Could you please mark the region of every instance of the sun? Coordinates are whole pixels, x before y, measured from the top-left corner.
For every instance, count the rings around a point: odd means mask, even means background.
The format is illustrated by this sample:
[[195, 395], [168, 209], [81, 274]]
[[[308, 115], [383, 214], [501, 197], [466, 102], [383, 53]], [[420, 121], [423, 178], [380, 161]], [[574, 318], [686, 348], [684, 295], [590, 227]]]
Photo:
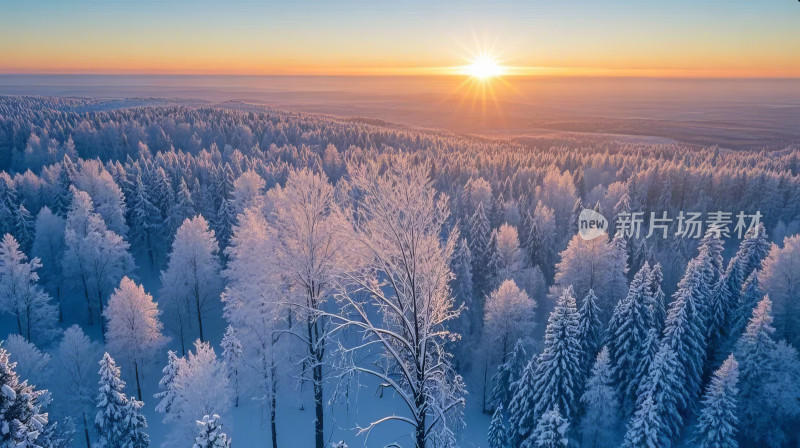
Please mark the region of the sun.
[[486, 80], [494, 77], [501, 76], [506, 72], [505, 67], [498, 63], [496, 59], [489, 55], [485, 54], [482, 54], [475, 57], [470, 64], [464, 67], [464, 72], [471, 77], [482, 80]]

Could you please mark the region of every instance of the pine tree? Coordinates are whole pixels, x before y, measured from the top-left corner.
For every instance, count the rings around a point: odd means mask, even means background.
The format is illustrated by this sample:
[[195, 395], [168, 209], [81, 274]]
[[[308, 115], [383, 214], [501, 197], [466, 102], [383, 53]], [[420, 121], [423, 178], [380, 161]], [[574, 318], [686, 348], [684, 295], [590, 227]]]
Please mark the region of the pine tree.
[[589, 379], [586, 384], [586, 390], [581, 398], [584, 414], [581, 427], [584, 445], [601, 448], [616, 446], [615, 434], [620, 421], [620, 413], [618, 396], [613, 383], [612, 367], [607, 347], [603, 347], [596, 357]]
[[27, 448], [36, 448], [41, 445], [39, 438], [48, 423], [48, 415], [41, 410], [40, 400], [46, 391], [38, 390], [28, 384], [26, 380], [20, 379], [15, 370], [16, 363], [10, 361], [9, 354], [4, 348], [0, 347], [0, 446], [4, 447]]
[[[455, 296], [458, 300], [457, 305], [469, 309], [473, 309], [473, 298], [474, 290], [472, 270], [472, 254], [466, 239], [462, 239], [454, 257], [452, 270], [454, 275], [453, 284], [453, 289]], [[474, 325], [479, 317], [479, 313], [473, 312], [463, 312], [459, 317], [459, 332], [464, 340], [471, 334]]]
[[663, 344], [656, 355], [651, 365], [647, 380], [640, 388], [636, 410], [628, 425], [623, 448], [647, 448], [662, 447], [667, 448], [673, 445], [679, 434], [682, 419], [678, 409], [678, 402], [681, 391], [682, 370], [674, 353], [667, 344]]
[[508, 443], [506, 430], [504, 421], [502, 404], [495, 411], [492, 417], [488, 432], [488, 443], [491, 448], [508, 448]]
[[14, 234], [19, 242], [23, 251], [29, 252], [35, 235], [35, 224], [34, 219], [25, 206], [20, 204], [16, 209], [15, 220], [15, 230]]
[[498, 247], [498, 231], [496, 229], [492, 231], [489, 241], [486, 257], [487, 264], [485, 270], [484, 286], [487, 291], [492, 290], [499, 286], [504, 279], [500, 278], [502, 269], [502, 261]]
[[738, 363], [731, 354], [722, 365], [714, 374], [702, 400], [702, 410], [698, 419], [696, 444], [700, 448], [738, 448], [736, 437], [738, 423], [737, 410], [737, 401]]
[[123, 418], [122, 422], [124, 435], [120, 448], [147, 448], [151, 445], [149, 436], [146, 432], [148, 426], [146, 419], [141, 411], [144, 403], [131, 397], [126, 404], [123, 413]]
[[549, 318], [544, 341], [544, 348], [537, 365], [534, 401], [535, 415], [541, 416], [549, 406], [554, 403], [558, 405], [568, 420], [575, 416], [580, 392], [583, 386], [583, 374], [581, 370], [581, 350], [578, 338], [578, 315], [572, 288], [568, 287], [562, 294]]
[[660, 263], [656, 263], [651, 269], [647, 278], [647, 283], [650, 288], [651, 309], [650, 326], [655, 328], [659, 334], [662, 331], [666, 320], [666, 311], [665, 294], [661, 286], [663, 282], [663, 277], [662, 268]]
[[233, 327], [229, 325], [221, 343], [222, 350], [222, 358], [227, 370], [228, 379], [233, 386], [236, 395], [233, 406], [238, 407], [239, 403], [239, 371], [242, 354], [242, 342], [237, 338], [236, 333]]
[[168, 353], [168, 362], [162, 371], [162, 377], [159, 382], [159, 392], [153, 396], [160, 400], [156, 407], [156, 411], [165, 414], [165, 420], [170, 416], [171, 409], [175, 399], [174, 381], [178, 374], [181, 364], [181, 360], [174, 351], [170, 350]]
[[578, 336], [582, 351], [582, 363], [584, 367], [583, 371], [588, 373], [592, 360], [597, 353], [602, 337], [602, 323], [600, 319], [601, 311], [599, 306], [597, 297], [591, 288], [585, 297], [579, 311], [579, 323]]
[[494, 385], [489, 397], [490, 407], [502, 407], [508, 410], [510, 401], [513, 397], [513, 383], [519, 380], [525, 367], [527, 356], [524, 344], [521, 340], [517, 340], [512, 352], [506, 361], [498, 366], [497, 372], [493, 375], [493, 383]]
[[114, 448], [123, 446], [126, 440], [125, 421], [125, 409], [129, 401], [123, 392], [125, 382], [120, 379], [120, 370], [109, 354], [105, 352], [103, 359], [99, 362], [100, 368], [99, 394], [97, 398], [97, 406], [98, 410], [95, 420], [95, 426], [99, 436], [98, 445], [102, 448]]
[[479, 202], [478, 206], [472, 217], [470, 224], [470, 241], [473, 265], [473, 271], [474, 284], [479, 297], [482, 297], [492, 289], [487, 283], [489, 276], [489, 244], [491, 233], [490, 225], [485, 213], [482, 202]]
[[608, 347], [614, 370], [615, 381], [624, 407], [628, 408], [636, 397], [629, 393], [630, 384], [635, 379], [636, 369], [642, 358], [641, 350], [647, 337], [649, 320], [651, 313], [649, 306], [652, 302], [649, 286], [646, 281], [650, 272], [649, 264], [646, 262], [637, 273], [631, 282], [627, 296], [617, 304], [609, 324], [608, 335]]
[[558, 404], [554, 404], [543, 414], [536, 427], [530, 437], [522, 444], [522, 448], [566, 448], [568, 444], [567, 432], [569, 428], [569, 421], [561, 415]]
[[224, 200], [217, 212], [215, 223], [215, 229], [218, 239], [218, 240], [223, 248], [227, 247], [231, 236], [233, 227], [236, 222], [236, 213], [232, 200]]
[[659, 349], [660, 343], [660, 333], [654, 328], [650, 328], [643, 344], [639, 352], [640, 357], [633, 377], [628, 386], [625, 397], [629, 397], [631, 401], [624, 404], [629, 407], [624, 409], [625, 415], [628, 416], [634, 411], [633, 407], [636, 399], [642, 386], [646, 381], [649, 374], [650, 367]]
[[732, 339], [738, 340], [738, 338], [745, 330], [753, 311], [764, 296], [760, 286], [759, 275], [760, 270], [755, 270], [750, 275], [743, 285], [741, 297], [736, 310], [731, 320], [730, 333], [733, 337]]
[[215, 414], [210, 416], [206, 414], [201, 420], [197, 422], [198, 433], [193, 448], [230, 448], [231, 444], [231, 440], [227, 436], [221, 429], [220, 417]]
[[531, 434], [536, 422], [534, 418], [534, 409], [535, 377], [538, 361], [538, 356], [534, 356], [526, 365], [519, 380], [512, 384], [512, 398], [509, 403], [508, 409], [509, 417], [509, 438], [512, 446], [518, 446]]
[[185, 180], [182, 178], [176, 196], [175, 202], [171, 206], [167, 220], [167, 226], [169, 230], [169, 237], [166, 241], [171, 244], [175, 232], [186, 219], [190, 218], [196, 214], [196, 210], [194, 201]]
[[155, 266], [155, 249], [162, 246], [160, 235], [163, 224], [163, 220], [158, 209], [152, 202], [142, 181], [141, 176], [137, 176], [135, 185], [134, 195], [131, 202], [131, 218], [130, 222], [131, 228], [131, 232], [130, 236], [133, 243], [140, 243], [147, 253], [152, 267]]
[[682, 413], [692, 409], [700, 395], [702, 375], [706, 356], [706, 337], [702, 312], [707, 295], [707, 290], [701, 254], [690, 262], [683, 277], [680, 281], [668, 314], [662, 343], [668, 345], [675, 355], [682, 370], [682, 386], [680, 390], [678, 405]]

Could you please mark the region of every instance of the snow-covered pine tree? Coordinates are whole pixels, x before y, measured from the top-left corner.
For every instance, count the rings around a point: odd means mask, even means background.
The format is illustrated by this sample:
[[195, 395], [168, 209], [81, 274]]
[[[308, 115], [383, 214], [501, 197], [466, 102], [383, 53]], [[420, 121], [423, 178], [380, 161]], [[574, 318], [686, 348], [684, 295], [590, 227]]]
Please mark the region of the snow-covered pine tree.
[[547, 411], [543, 413], [536, 427], [531, 435], [521, 446], [521, 448], [567, 448], [569, 444], [569, 439], [567, 435], [569, 428], [569, 420], [563, 417], [560, 412], [558, 404], [553, 404]]
[[714, 374], [702, 400], [702, 408], [698, 420], [696, 441], [698, 448], [738, 448], [736, 434], [738, 430], [737, 401], [738, 364], [734, 356], [730, 355], [722, 365]]
[[238, 408], [239, 402], [239, 372], [242, 353], [242, 342], [237, 338], [235, 329], [230, 324], [227, 328], [221, 343], [222, 350], [222, 358], [227, 371], [228, 378], [232, 385], [235, 393], [234, 406]]
[[534, 407], [535, 377], [538, 361], [538, 356], [534, 356], [526, 365], [519, 380], [512, 383], [511, 394], [512, 397], [508, 405], [509, 421], [508, 435], [512, 446], [519, 446], [531, 433], [536, 423], [534, 419]]
[[231, 237], [233, 227], [236, 222], [236, 212], [232, 200], [228, 199], [223, 201], [216, 214], [216, 218], [214, 222], [214, 229], [220, 245], [223, 249], [227, 247]]
[[99, 393], [97, 397], [97, 412], [95, 420], [95, 426], [99, 437], [97, 445], [101, 448], [114, 448], [123, 446], [126, 440], [125, 421], [125, 409], [129, 401], [123, 391], [125, 383], [120, 377], [120, 370], [111, 356], [106, 352], [99, 363], [100, 369]]
[[489, 245], [491, 234], [491, 230], [489, 222], [484, 210], [483, 202], [479, 202], [477, 208], [472, 217], [470, 223], [470, 246], [472, 255], [473, 269], [473, 281], [478, 297], [482, 297], [492, 289], [487, 284], [489, 277]]
[[654, 263], [647, 278], [647, 282], [650, 288], [651, 308], [651, 321], [650, 325], [656, 329], [659, 334], [662, 332], [666, 319], [666, 298], [661, 286], [663, 282], [663, 277], [662, 268], [660, 263]]
[[171, 245], [174, 234], [183, 222], [187, 219], [195, 216], [196, 212], [195, 204], [186, 181], [182, 177], [176, 196], [175, 201], [171, 206], [167, 220], [167, 224], [169, 236], [167, 243]]
[[705, 322], [700, 310], [707, 309], [705, 305], [708, 298], [708, 289], [705, 281], [703, 252], [697, 257], [689, 262], [685, 274], [678, 285], [678, 289], [673, 296], [674, 300], [670, 306], [663, 336], [662, 344], [668, 345], [674, 354], [682, 370], [681, 377], [681, 384], [678, 402], [678, 409], [684, 413], [692, 409], [696, 404], [701, 392], [701, 382], [706, 356], [706, 347], [707, 339], [704, 326]]
[[29, 252], [35, 235], [35, 225], [34, 218], [24, 205], [20, 204], [16, 209], [15, 218], [15, 229], [14, 234], [19, 242], [23, 251]]
[[183, 360], [177, 357], [176, 351], [168, 350], [168, 362], [162, 371], [162, 377], [159, 382], [159, 392], [153, 396], [160, 400], [156, 407], [156, 411], [165, 414], [164, 421], [168, 422], [172, 416], [171, 411], [175, 398], [174, 381], [177, 376]]
[[629, 394], [630, 385], [636, 375], [636, 369], [642, 358], [642, 348], [647, 337], [651, 311], [649, 306], [652, 302], [649, 285], [647, 279], [650, 272], [650, 265], [646, 262], [632, 279], [627, 296], [619, 302], [616, 306], [608, 327], [608, 344], [609, 354], [612, 361], [614, 376], [623, 409], [630, 408], [635, 400], [635, 394]]
[[613, 383], [612, 367], [607, 347], [603, 347], [598, 354], [581, 400], [584, 413], [581, 425], [582, 440], [584, 445], [599, 448], [609, 448], [618, 446], [617, 435], [620, 419], [620, 412], [618, 396]]
[[486, 277], [484, 280], [486, 290], [489, 291], [494, 289], [499, 286], [503, 279], [500, 278], [502, 269], [502, 259], [499, 251], [498, 242], [498, 230], [494, 229], [491, 233], [488, 244], [486, 257], [487, 259], [487, 264], [485, 268], [486, 272]]
[[513, 350], [505, 362], [499, 365], [497, 371], [493, 377], [493, 388], [489, 397], [489, 405], [493, 408], [502, 407], [508, 410], [510, 401], [513, 397], [513, 383], [519, 381], [528, 359], [524, 343], [518, 339], [515, 344]]
[[203, 416], [202, 420], [197, 421], [198, 434], [194, 442], [193, 448], [230, 448], [232, 442], [223, 431], [219, 416], [215, 414], [210, 416], [208, 415]]
[[593, 289], [590, 289], [583, 301], [579, 310], [579, 323], [578, 336], [582, 351], [582, 358], [583, 371], [588, 374], [592, 361], [595, 357], [599, 348], [599, 345], [603, 338], [602, 333], [603, 326], [600, 318], [601, 312], [598, 301]]
[[503, 407], [499, 405], [492, 416], [488, 432], [488, 443], [490, 448], [508, 448], [508, 438], [504, 422]]
[[161, 248], [163, 244], [160, 237], [163, 224], [163, 220], [159, 210], [153, 203], [150, 198], [143, 182], [141, 176], [137, 176], [134, 188], [134, 195], [131, 202], [130, 217], [130, 234], [131, 242], [135, 244], [141, 244], [140, 247], [144, 248], [148, 256], [151, 266], [155, 267], [155, 254], [156, 248]]
[[25, 448], [35, 448], [39, 447], [38, 440], [48, 422], [48, 417], [47, 413], [42, 412], [39, 400], [46, 391], [36, 389], [28, 384], [25, 379], [20, 379], [15, 370], [15, 363], [10, 361], [9, 354], [4, 348], [0, 346], [0, 446], [4, 447]]
[[148, 448], [150, 445], [150, 438], [146, 431], [148, 426], [146, 419], [141, 411], [144, 403], [131, 397], [127, 402], [123, 410], [123, 416], [122, 423], [124, 436], [120, 448]]
[[578, 314], [572, 288], [568, 286], [559, 298], [549, 318], [544, 341], [544, 349], [538, 359], [532, 401], [534, 421], [538, 422], [550, 406], [557, 405], [565, 418], [569, 421], [576, 416], [578, 403], [585, 379], [581, 367], [581, 349], [578, 337]]
[[677, 439], [682, 422], [682, 418], [678, 410], [678, 401], [681, 393], [682, 369], [674, 353], [668, 344], [662, 344], [651, 365], [647, 380], [640, 388], [636, 410], [629, 423], [622, 448], [652, 448], [657, 447], [670, 448]]
[[40, 259], [44, 268], [41, 273], [40, 277], [43, 285], [55, 299], [58, 307], [58, 321], [62, 322], [63, 312], [62, 301], [64, 285], [61, 260], [64, 254], [64, 242], [65, 220], [52, 212], [46, 205], [37, 214], [35, 236], [31, 251], [31, 255]]
[[[760, 270], [754, 270], [747, 279], [742, 288], [742, 293], [738, 304], [730, 320], [730, 328], [731, 342], [736, 342], [745, 330], [755, 308], [764, 296], [760, 284], [759, 278], [760, 274]], [[731, 348], [736, 347], [732, 343]]]
[[636, 398], [640, 392], [641, 385], [646, 381], [649, 374], [649, 370], [653, 360], [660, 347], [660, 333], [654, 328], [650, 328], [639, 352], [640, 357], [633, 377], [628, 385], [626, 396], [632, 400], [624, 404], [629, 407], [622, 409], [623, 415], [630, 416], [635, 409]]

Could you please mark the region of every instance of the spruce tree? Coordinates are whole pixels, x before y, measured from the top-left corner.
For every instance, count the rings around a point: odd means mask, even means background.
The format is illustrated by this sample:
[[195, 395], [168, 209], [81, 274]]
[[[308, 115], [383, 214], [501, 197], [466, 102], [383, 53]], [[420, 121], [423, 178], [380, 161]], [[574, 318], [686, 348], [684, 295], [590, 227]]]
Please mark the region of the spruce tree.
[[17, 208], [15, 216], [15, 229], [14, 233], [24, 252], [29, 252], [35, 235], [35, 221], [31, 214], [24, 205], [20, 204]]
[[181, 360], [174, 351], [170, 350], [168, 353], [168, 362], [162, 371], [162, 377], [159, 383], [159, 392], [153, 396], [160, 400], [156, 407], [156, 411], [166, 415], [165, 419], [172, 414], [170, 412], [175, 399], [175, 391], [173, 386], [181, 364]]
[[231, 440], [227, 436], [222, 430], [219, 416], [215, 414], [210, 416], [206, 414], [201, 420], [197, 422], [198, 433], [193, 448], [230, 448], [231, 444]]
[[492, 289], [486, 284], [489, 277], [488, 265], [489, 263], [489, 242], [491, 234], [490, 224], [484, 210], [482, 202], [479, 202], [477, 208], [470, 221], [470, 242], [472, 255], [474, 284], [479, 297], [482, 297]]
[[488, 443], [491, 448], [508, 448], [508, 443], [506, 430], [504, 421], [502, 404], [495, 411], [492, 417], [488, 432]]
[[489, 401], [491, 407], [502, 407], [508, 410], [510, 401], [513, 397], [513, 383], [519, 380], [525, 367], [527, 356], [524, 346], [524, 343], [518, 339], [512, 352], [506, 361], [498, 366], [497, 372], [494, 374], [493, 379], [494, 386], [490, 394]]
[[702, 400], [702, 409], [698, 420], [696, 441], [698, 448], [738, 448], [736, 437], [738, 423], [737, 410], [737, 401], [738, 363], [731, 354], [722, 365], [714, 374]]
[[28, 384], [25, 379], [20, 379], [15, 370], [17, 364], [10, 361], [9, 354], [4, 348], [0, 347], [0, 446], [9, 447], [34, 448], [40, 446], [40, 436], [48, 422], [48, 415], [41, 410], [40, 400], [46, 391], [38, 390]]
[[581, 349], [578, 339], [578, 314], [575, 303], [572, 287], [567, 287], [559, 298], [554, 309], [550, 315], [545, 335], [543, 352], [539, 357], [536, 369], [532, 399], [534, 421], [538, 421], [548, 408], [557, 404], [566, 420], [570, 420], [577, 414], [577, 405], [583, 385], [583, 374], [581, 370]]
[[651, 365], [646, 382], [642, 384], [637, 399], [636, 411], [629, 422], [622, 448], [649, 448], [660, 447], [669, 448], [677, 440], [682, 422], [682, 418], [678, 410], [678, 403], [681, 393], [682, 369], [674, 353], [667, 344], [662, 344]]
[[581, 425], [581, 429], [584, 445], [589, 446], [603, 448], [615, 446], [615, 434], [620, 423], [620, 413], [618, 396], [613, 383], [612, 367], [607, 347], [603, 347], [598, 354], [592, 368], [591, 375], [586, 384], [586, 390], [581, 398], [584, 414]]
[[649, 264], [646, 262], [636, 274], [631, 282], [627, 296], [616, 305], [608, 328], [608, 344], [609, 352], [614, 368], [614, 377], [622, 403], [628, 408], [634, 399], [634, 395], [629, 395], [629, 388], [636, 375], [636, 369], [642, 357], [642, 348], [647, 337], [649, 320], [651, 313], [649, 306], [652, 301], [650, 297], [650, 288], [646, 281], [650, 272]]
[[744, 332], [755, 308], [763, 297], [763, 293], [761, 289], [759, 280], [760, 270], [755, 270], [750, 275], [742, 287], [742, 294], [734, 314], [731, 320], [730, 331], [733, 339], [738, 340], [739, 336]]
[[517, 446], [529, 436], [535, 426], [536, 422], [534, 418], [534, 406], [535, 378], [538, 361], [538, 356], [534, 356], [526, 365], [519, 380], [512, 384], [512, 398], [508, 405], [509, 421], [509, 438], [512, 446]]
[[593, 290], [594, 289], [590, 289], [583, 301], [579, 311], [579, 321], [578, 336], [581, 347], [582, 361], [584, 368], [583, 372], [588, 372], [592, 362], [596, 355], [602, 338], [602, 323], [600, 319], [601, 311], [598, 303], [598, 299]]
[[229, 325], [223, 338], [221, 344], [223, 350], [222, 354], [222, 358], [226, 368], [229, 381], [233, 386], [235, 395], [234, 406], [238, 408], [239, 402], [239, 372], [242, 354], [242, 342], [237, 338], [235, 330]]
[[126, 404], [124, 411], [123, 424], [124, 440], [120, 448], [147, 448], [151, 445], [149, 436], [146, 432], [148, 426], [145, 418], [141, 411], [144, 403], [131, 397]]
[[102, 448], [115, 448], [123, 446], [126, 440], [126, 424], [125, 420], [126, 414], [125, 410], [129, 401], [123, 392], [125, 382], [120, 379], [120, 370], [111, 356], [107, 352], [99, 363], [100, 369], [99, 394], [96, 401], [98, 410], [95, 420], [96, 429], [99, 436], [98, 445]]
[[647, 282], [649, 286], [650, 290], [651, 307], [650, 326], [656, 329], [659, 334], [662, 331], [666, 320], [666, 311], [665, 294], [661, 286], [663, 282], [663, 277], [662, 268], [660, 263], [656, 263], [651, 269], [647, 278]]
[[567, 436], [567, 432], [569, 428], [569, 421], [561, 415], [558, 404], [554, 404], [543, 414], [536, 427], [530, 437], [522, 444], [522, 448], [566, 448], [569, 444], [569, 440]]

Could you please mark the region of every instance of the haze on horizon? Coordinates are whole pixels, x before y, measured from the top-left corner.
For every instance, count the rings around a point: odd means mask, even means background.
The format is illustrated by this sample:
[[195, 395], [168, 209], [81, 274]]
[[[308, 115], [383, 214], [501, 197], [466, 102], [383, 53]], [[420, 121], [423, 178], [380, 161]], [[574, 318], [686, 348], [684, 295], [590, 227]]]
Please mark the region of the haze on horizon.
[[616, 0], [601, 3], [592, 1], [424, 2], [328, 2], [305, 0], [281, 3], [234, 0], [222, 4], [208, 1], [142, 1], [44, 0], [40, 1], [0, 0], [0, 73], [117, 73], [381, 75], [448, 74], [450, 68], [468, 63], [472, 54], [489, 51], [502, 63], [516, 68], [516, 74], [688, 77], [800, 77], [800, 35], [796, 31], [800, 10], [798, 2], [782, 0], [678, 1], [673, 2]]

